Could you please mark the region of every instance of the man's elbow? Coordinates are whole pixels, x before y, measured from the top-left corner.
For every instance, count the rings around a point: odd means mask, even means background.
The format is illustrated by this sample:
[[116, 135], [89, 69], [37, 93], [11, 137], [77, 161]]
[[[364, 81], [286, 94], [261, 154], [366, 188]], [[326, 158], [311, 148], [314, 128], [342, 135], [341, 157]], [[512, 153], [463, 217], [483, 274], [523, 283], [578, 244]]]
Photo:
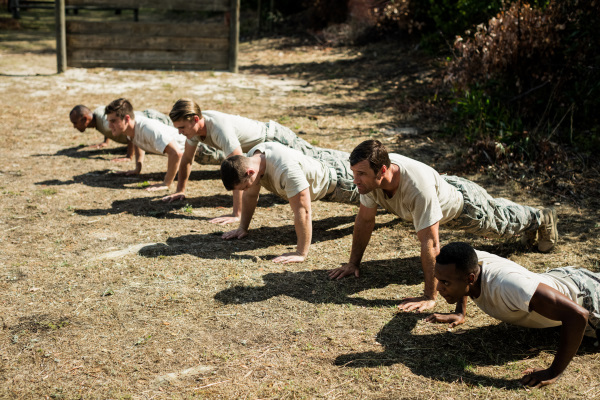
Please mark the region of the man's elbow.
[[586, 327], [588, 322], [589, 316], [589, 311], [586, 309], [580, 306], [579, 308], [578, 306], [578, 314], [580, 319], [583, 323]]
[[576, 309], [571, 313], [570, 312], [569, 318], [562, 321], [562, 324], [568, 326], [566, 327], [581, 329], [583, 333], [588, 323], [589, 313], [584, 307], [577, 305]]

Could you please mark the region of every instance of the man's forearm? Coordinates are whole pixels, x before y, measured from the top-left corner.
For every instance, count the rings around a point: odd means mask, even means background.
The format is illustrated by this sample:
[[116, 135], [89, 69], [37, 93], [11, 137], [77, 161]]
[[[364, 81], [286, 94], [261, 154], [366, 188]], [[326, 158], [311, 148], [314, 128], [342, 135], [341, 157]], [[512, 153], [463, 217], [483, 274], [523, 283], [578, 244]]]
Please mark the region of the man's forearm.
[[250, 223], [254, 213], [258, 200], [258, 191], [255, 193], [248, 189], [243, 193], [242, 200], [242, 210], [240, 220], [239, 228], [248, 231]]
[[192, 161], [184, 158], [180, 161], [178, 174], [177, 179], [178, 179], [176, 192], [180, 193], [184, 193], [186, 188], [187, 182], [192, 169], [191, 167]]
[[359, 266], [367, 246], [370, 240], [371, 235], [375, 225], [375, 219], [369, 220], [360, 219], [357, 215], [353, 232], [353, 236], [350, 259], [349, 262], [354, 265]]
[[233, 210], [232, 215], [235, 217], [240, 217], [242, 212], [243, 192], [244, 191], [237, 190], [233, 190]]
[[435, 255], [433, 247], [423, 246], [421, 250], [421, 260], [422, 268], [424, 275], [424, 295], [429, 299], [435, 300], [437, 296], [436, 285], [437, 281], [434, 275], [434, 271], [436, 259], [436, 253]]
[[169, 153], [168, 156], [168, 162], [167, 171], [165, 175], [164, 182], [165, 185], [170, 186], [174, 180], [177, 173], [181, 158], [181, 155], [176, 153]]
[[467, 312], [467, 308], [468, 296], [465, 296], [461, 299], [463, 300], [458, 301], [456, 305], [455, 314], [460, 314], [464, 316], [462, 317], [466, 317]]
[[587, 322], [587, 318], [582, 317], [580, 314], [573, 314], [568, 321], [562, 321], [559, 345], [554, 359], [550, 367], [556, 376], [560, 375], [566, 368], [576, 353], [581, 343]]
[[297, 236], [297, 252], [301, 255], [305, 256], [308, 254], [310, 245], [312, 238], [312, 230], [311, 211], [304, 208], [300, 208], [300, 209], [294, 212], [295, 216], [295, 229]]

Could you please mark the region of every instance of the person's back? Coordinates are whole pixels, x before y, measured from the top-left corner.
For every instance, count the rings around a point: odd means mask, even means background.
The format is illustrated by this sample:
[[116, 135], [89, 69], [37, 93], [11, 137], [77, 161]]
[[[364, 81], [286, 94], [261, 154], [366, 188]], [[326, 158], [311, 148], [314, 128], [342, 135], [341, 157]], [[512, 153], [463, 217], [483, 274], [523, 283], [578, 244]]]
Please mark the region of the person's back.
[[516, 325], [534, 328], [541, 328], [552, 327], [560, 325], [560, 321], [551, 320], [542, 316], [538, 313], [529, 311], [529, 302], [541, 282], [560, 292], [575, 302], [580, 303], [578, 296], [580, 292], [572, 280], [558, 276], [550, 272], [546, 273], [535, 273], [514, 262], [502, 257], [482, 251], [475, 250], [481, 266], [481, 293], [479, 297], [472, 299], [474, 303], [486, 313], [502, 321]]
[[132, 142], [145, 151], [150, 153], [162, 155], [166, 146], [174, 140], [179, 151], [183, 152], [185, 144], [185, 137], [179, 134], [177, 129], [171, 126], [166, 125], [160, 121], [151, 119], [137, 113], [135, 115], [135, 134]]
[[332, 175], [331, 168], [324, 162], [305, 155], [298, 151], [287, 147], [277, 142], [267, 142], [255, 146], [248, 153], [248, 157], [258, 150], [265, 153], [266, 169], [261, 181], [261, 185], [270, 191], [287, 200], [303, 190], [309, 187], [311, 201], [319, 200], [327, 195], [332, 183]]
[[[222, 150], [226, 154], [231, 154], [236, 148], [241, 147], [243, 152], [247, 152], [253, 147], [260, 143], [264, 142], [266, 137], [266, 124], [261, 122], [237, 115], [234, 115], [212, 110], [201, 111], [204, 118], [207, 131], [207, 137], [202, 141], [205, 145]], [[201, 141], [198, 136], [190, 140], [190, 144], [196, 144]]]
[[392, 197], [387, 196], [383, 190], [377, 189], [365, 194], [361, 194], [361, 203], [370, 208], [380, 205], [388, 211], [400, 217], [405, 220], [413, 222], [417, 231], [427, 227], [438, 221], [442, 224], [452, 219], [462, 211], [463, 202], [461, 194], [441, 177], [439, 173], [429, 166], [416, 160], [394, 153], [389, 153], [390, 162], [398, 166], [400, 175], [400, 185]]
[[[101, 106], [94, 109], [93, 114], [95, 121], [95, 128], [106, 137], [119, 143], [124, 144], [128, 144], [127, 138], [125, 134], [115, 135], [112, 132], [105, 114], [105, 106]], [[164, 114], [152, 109], [148, 109], [141, 111], [134, 111], [135, 119], [139, 119], [140, 117], [144, 117], [157, 120], [169, 126], [173, 126], [171, 120]]]

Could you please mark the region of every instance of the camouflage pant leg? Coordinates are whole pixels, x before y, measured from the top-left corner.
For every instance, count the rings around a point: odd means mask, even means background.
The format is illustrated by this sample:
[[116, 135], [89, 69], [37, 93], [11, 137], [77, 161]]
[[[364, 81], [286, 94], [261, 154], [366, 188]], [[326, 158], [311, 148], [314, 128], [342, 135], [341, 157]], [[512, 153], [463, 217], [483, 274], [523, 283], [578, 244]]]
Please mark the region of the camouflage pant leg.
[[157, 120], [165, 124], [166, 125], [173, 127], [173, 123], [170, 118], [166, 115], [155, 110], [151, 109], [147, 109], [142, 111], [143, 115], [150, 119]]
[[350, 168], [349, 157], [349, 153], [340, 151], [315, 147], [319, 150], [314, 157], [315, 158], [324, 162], [336, 171], [336, 186], [333, 192], [326, 196], [324, 200], [335, 202], [359, 205], [359, 195], [358, 190], [353, 181], [353, 173]]
[[278, 142], [288, 147], [299, 151], [308, 156], [315, 157], [321, 149], [312, 145], [305, 140], [297, 136], [292, 130], [273, 121], [266, 122], [267, 130], [266, 142]]
[[600, 273], [595, 273], [583, 268], [567, 267], [553, 269], [547, 273], [558, 276], [565, 276], [569, 278], [576, 284], [580, 291], [580, 297], [582, 297], [582, 306], [589, 312], [588, 323], [585, 335], [600, 338]]
[[220, 165], [225, 158], [226, 158], [226, 154], [221, 150], [216, 149], [207, 145], [203, 143], [199, 143], [194, 157], [195, 162], [206, 165]]
[[480, 186], [470, 181], [459, 177], [445, 175], [441, 177], [463, 194], [464, 202], [463, 214], [444, 225], [451, 229], [458, 229], [481, 236], [496, 237], [510, 237], [526, 231], [539, 229], [541, 219], [541, 214], [539, 209], [518, 204], [503, 198], [493, 198]]

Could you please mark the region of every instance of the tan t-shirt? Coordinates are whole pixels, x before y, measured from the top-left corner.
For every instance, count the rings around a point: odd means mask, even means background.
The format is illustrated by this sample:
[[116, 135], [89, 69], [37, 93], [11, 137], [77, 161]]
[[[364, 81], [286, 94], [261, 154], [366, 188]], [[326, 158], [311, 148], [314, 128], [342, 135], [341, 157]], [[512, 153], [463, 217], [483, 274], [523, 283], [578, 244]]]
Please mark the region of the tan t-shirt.
[[216, 111], [209, 110], [202, 113], [207, 131], [207, 135], [203, 141], [199, 135], [187, 140], [189, 145], [196, 146], [201, 142], [211, 147], [222, 150], [226, 155], [230, 155], [236, 148], [241, 147], [243, 152], [247, 152], [256, 145], [265, 141], [267, 128], [265, 123], [253, 120], [237, 115], [228, 114]]
[[331, 183], [330, 167], [323, 162], [305, 155], [298, 151], [287, 147], [277, 142], [267, 142], [255, 146], [247, 153], [250, 158], [257, 150], [265, 154], [266, 170], [260, 181], [261, 185], [268, 190], [287, 200], [296, 195], [307, 188], [309, 189], [311, 201], [319, 200], [327, 194]]
[[433, 225], [438, 221], [442, 224], [453, 219], [461, 213], [463, 208], [463, 196], [456, 188], [449, 184], [432, 168], [420, 162], [398, 154], [392, 153], [389, 155], [391, 162], [399, 167], [400, 177], [399, 187], [394, 195], [390, 198], [380, 188], [359, 197], [362, 204], [369, 208], [374, 208], [380, 205], [388, 211], [407, 221], [412, 221], [417, 232]]
[[[111, 130], [110, 130], [107, 118], [105, 114], [105, 106], [99, 106], [92, 112], [95, 117], [96, 125], [96, 129], [106, 137], [118, 143], [127, 144], [127, 138], [125, 134], [114, 136]], [[140, 113], [134, 112], [136, 118], [143, 115]]]
[[535, 312], [529, 311], [529, 303], [541, 282], [555, 289], [577, 303], [579, 291], [572, 281], [558, 277], [548, 273], [537, 274], [507, 259], [482, 251], [476, 251], [482, 269], [481, 282], [481, 293], [479, 297], [472, 299], [477, 306], [491, 316], [505, 322], [521, 326], [535, 328], [543, 328], [561, 325], [560, 321], [551, 320]]
[[167, 145], [173, 141], [175, 141], [177, 147], [182, 153], [184, 150], [186, 137], [179, 134], [176, 128], [166, 125], [159, 121], [150, 119], [146, 117], [135, 115], [134, 137], [132, 141], [135, 145], [147, 152], [155, 154], [163, 154]]

